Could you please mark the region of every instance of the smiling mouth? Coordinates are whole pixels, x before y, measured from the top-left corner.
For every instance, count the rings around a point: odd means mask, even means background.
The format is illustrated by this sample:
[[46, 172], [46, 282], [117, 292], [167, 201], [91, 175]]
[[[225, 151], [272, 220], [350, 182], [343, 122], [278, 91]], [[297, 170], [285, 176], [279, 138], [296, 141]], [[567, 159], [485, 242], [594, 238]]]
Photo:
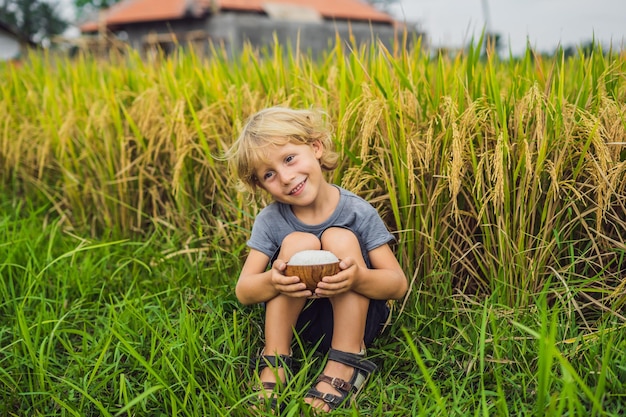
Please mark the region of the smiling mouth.
[[303, 188], [306, 181], [307, 180], [300, 182], [296, 187], [289, 192], [289, 195], [293, 195], [298, 193]]

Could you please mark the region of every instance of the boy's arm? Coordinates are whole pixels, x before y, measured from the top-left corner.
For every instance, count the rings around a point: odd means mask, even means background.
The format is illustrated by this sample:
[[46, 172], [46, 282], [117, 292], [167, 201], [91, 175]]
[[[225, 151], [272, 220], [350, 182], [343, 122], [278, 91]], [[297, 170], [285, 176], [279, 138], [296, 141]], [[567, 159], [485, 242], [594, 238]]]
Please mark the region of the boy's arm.
[[371, 299], [381, 299], [385, 300], [402, 298], [408, 290], [408, 283], [406, 277], [389, 245], [385, 244], [369, 252], [369, 256], [372, 267], [371, 269], [357, 263], [351, 258], [343, 259], [340, 265], [342, 271], [334, 276], [324, 278], [324, 284], [318, 284], [317, 294], [321, 296], [332, 296], [350, 289]]
[[246, 305], [259, 303], [268, 301], [273, 298], [282, 293], [289, 296], [296, 297], [308, 297], [312, 295], [311, 291], [306, 290], [306, 286], [300, 281], [298, 277], [288, 277], [283, 274], [286, 264], [280, 259], [276, 260], [270, 270], [266, 270], [267, 265], [270, 260], [268, 256], [257, 250], [251, 249], [242, 268], [235, 290], [237, 298], [241, 303]]

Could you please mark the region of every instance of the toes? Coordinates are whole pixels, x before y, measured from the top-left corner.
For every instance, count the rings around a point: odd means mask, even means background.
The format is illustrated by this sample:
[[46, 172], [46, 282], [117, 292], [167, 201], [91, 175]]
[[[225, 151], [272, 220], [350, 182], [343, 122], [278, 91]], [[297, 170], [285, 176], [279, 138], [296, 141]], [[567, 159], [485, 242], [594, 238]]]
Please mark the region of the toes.
[[308, 404], [314, 409], [320, 411], [326, 412], [327, 413], [331, 411], [329, 406], [325, 402], [320, 399], [314, 398], [306, 398], [305, 401]]

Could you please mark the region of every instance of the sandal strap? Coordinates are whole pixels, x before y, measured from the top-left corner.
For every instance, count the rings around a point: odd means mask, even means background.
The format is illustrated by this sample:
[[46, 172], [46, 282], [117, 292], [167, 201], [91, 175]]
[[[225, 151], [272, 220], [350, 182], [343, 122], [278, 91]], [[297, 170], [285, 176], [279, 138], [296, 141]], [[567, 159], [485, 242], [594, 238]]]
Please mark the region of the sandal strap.
[[340, 395], [336, 395], [329, 393], [325, 393], [321, 392], [315, 388], [311, 388], [306, 392], [306, 397], [312, 398], [316, 398], [321, 400], [328, 405], [331, 410], [334, 410], [341, 406], [347, 396], [347, 393]]
[[324, 374], [318, 376], [315, 385], [320, 382], [324, 382], [330, 385], [339, 391], [348, 394], [352, 389], [353, 385], [346, 381], [340, 378], [335, 377], [331, 377]]
[[253, 391], [273, 391], [274, 389], [277, 385], [277, 383], [273, 382], [262, 381], [261, 380], [260, 385], [256, 385], [253, 387]]
[[355, 353], [346, 352], [330, 348], [328, 356], [328, 359], [340, 363], [359, 369], [363, 371], [369, 375], [377, 369], [376, 365], [372, 362], [366, 359], [364, 355]]

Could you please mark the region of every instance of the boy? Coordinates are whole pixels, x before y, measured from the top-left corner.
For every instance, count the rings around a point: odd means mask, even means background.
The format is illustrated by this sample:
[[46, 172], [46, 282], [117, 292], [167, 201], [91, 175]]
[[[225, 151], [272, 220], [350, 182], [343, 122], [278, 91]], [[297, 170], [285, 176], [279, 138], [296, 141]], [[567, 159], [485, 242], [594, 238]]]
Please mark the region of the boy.
[[[260, 212], [254, 223], [248, 245], [250, 249], [236, 286], [236, 296], [242, 304], [265, 303], [265, 345], [257, 366], [264, 396], [276, 407], [276, 394], [271, 392], [285, 383], [291, 361], [291, 346], [294, 329], [302, 339], [316, 346], [322, 352], [328, 351], [328, 359], [322, 373], [304, 398], [315, 409], [329, 411], [348, 403], [345, 399], [355, 397], [376, 365], [365, 359], [365, 349], [378, 334], [389, 313], [385, 300], [402, 298], [408, 289], [407, 279], [388, 244], [394, 239], [373, 207], [355, 194], [327, 182], [322, 172], [337, 168], [338, 155], [333, 151], [331, 133], [321, 112], [273, 107], [261, 111], [250, 117], [241, 134], [228, 153], [233, 168], [240, 180], [253, 192], [259, 188], [270, 194], [274, 201]], [[284, 275], [285, 264], [296, 251], [311, 250], [329, 250], [341, 260], [339, 274], [322, 278], [314, 292], [308, 290], [298, 277]]]

